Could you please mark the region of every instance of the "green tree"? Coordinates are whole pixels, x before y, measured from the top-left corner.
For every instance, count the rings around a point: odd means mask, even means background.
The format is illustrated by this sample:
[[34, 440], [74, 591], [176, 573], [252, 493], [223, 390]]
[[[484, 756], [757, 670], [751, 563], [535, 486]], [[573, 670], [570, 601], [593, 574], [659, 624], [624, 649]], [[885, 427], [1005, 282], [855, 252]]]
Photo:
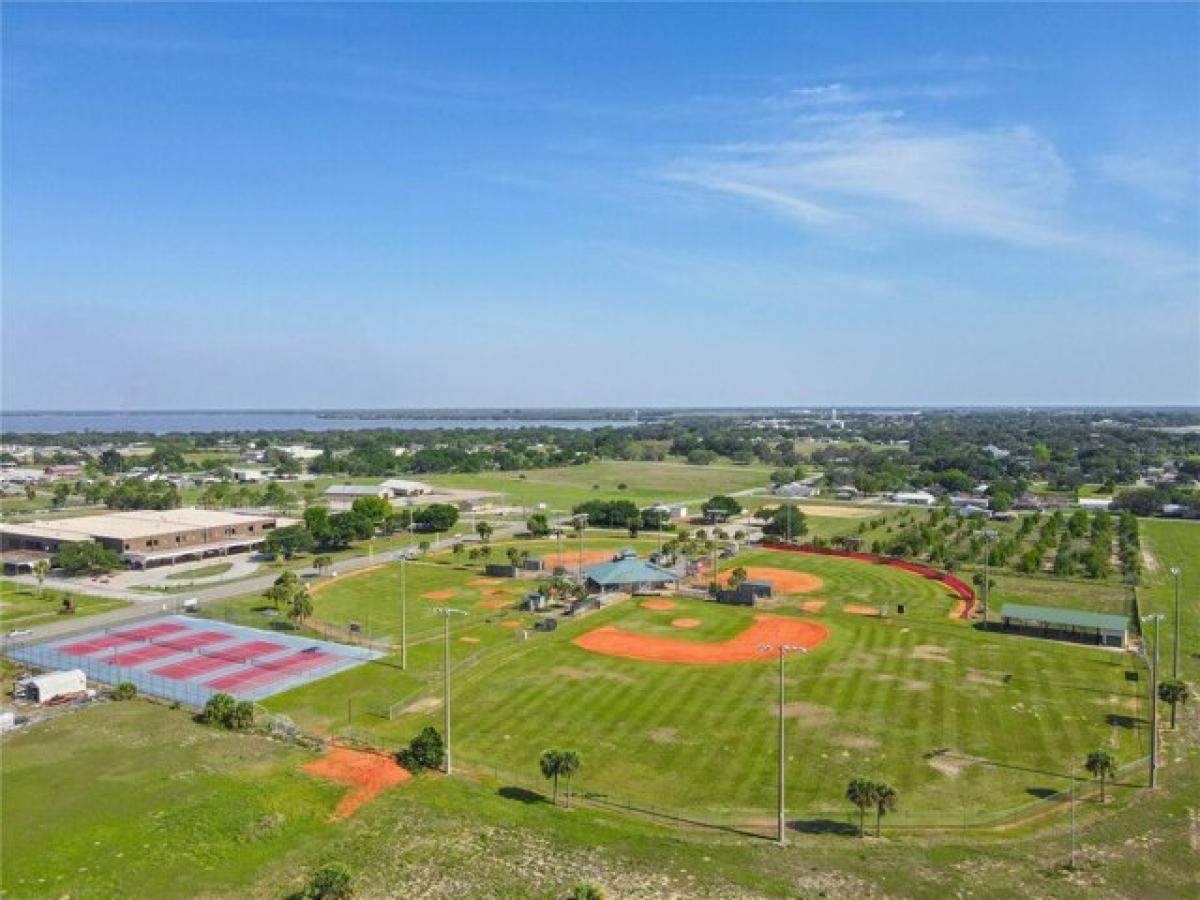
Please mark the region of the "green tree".
[[52, 491], [52, 502], [55, 507], [63, 507], [70, 495], [72, 489], [69, 483], [65, 481], [59, 481], [54, 484]]
[[281, 556], [288, 561], [298, 554], [310, 552], [315, 548], [316, 541], [312, 532], [304, 525], [297, 524], [274, 529], [268, 533], [264, 539], [264, 552], [273, 557]]
[[310, 593], [305, 585], [300, 585], [291, 598], [288, 616], [302, 625], [313, 614], [313, 605]]
[[744, 568], [739, 566], [733, 569], [730, 573], [728, 583], [730, 588], [735, 590], [748, 579], [748, 574]]
[[118, 553], [94, 541], [75, 541], [61, 545], [51, 558], [51, 566], [64, 570], [68, 575], [97, 574], [113, 571], [121, 567], [122, 561]]
[[396, 757], [398, 762], [411, 773], [416, 774], [426, 770], [439, 769], [443, 764], [445, 751], [444, 740], [439, 731], [432, 726], [426, 726], [419, 734], [410, 741], [409, 745], [397, 752]]
[[273, 583], [272, 587], [265, 592], [264, 596], [272, 601], [275, 609], [289, 608], [296, 592], [301, 586], [298, 578], [293, 571], [287, 570], [280, 574]]
[[881, 827], [881, 820], [884, 815], [895, 810], [898, 802], [898, 795], [895, 789], [885, 783], [875, 783], [874, 788], [874, 801], [876, 812], [876, 827], [875, 831], [876, 837], [880, 837]]
[[458, 522], [459, 512], [457, 508], [450, 504], [431, 504], [420, 509], [414, 516], [414, 520], [428, 530], [436, 532], [443, 532], [448, 531]]
[[702, 507], [706, 513], [716, 513], [723, 517], [728, 517], [736, 515], [742, 512], [742, 505], [734, 498], [727, 495], [715, 495], [708, 500]]
[[50, 562], [46, 559], [37, 559], [32, 566], [32, 573], [37, 580], [38, 588], [38, 597], [41, 598], [43, 593], [43, 584], [50, 571]]
[[324, 570], [332, 566], [333, 562], [333, 556], [326, 554], [317, 555], [313, 560], [313, 564], [319, 574], [323, 574]]
[[1186, 703], [1189, 697], [1189, 688], [1182, 680], [1174, 679], [1168, 679], [1161, 682], [1158, 687], [1158, 694], [1161, 701], [1169, 704], [1171, 708], [1171, 715], [1170, 726], [1173, 731], [1176, 727], [1176, 721], [1177, 705]]
[[874, 783], [865, 778], [857, 777], [849, 782], [846, 788], [845, 795], [846, 799], [858, 808], [860, 816], [860, 837], [865, 836], [865, 811], [875, 803]]
[[225, 725], [230, 719], [237, 702], [231, 695], [224, 693], [214, 693], [207, 701], [200, 715], [201, 722], [208, 724], [216, 724]]
[[372, 531], [379, 530], [389, 518], [393, 511], [389, 502], [384, 498], [374, 496], [370, 497], [360, 497], [354, 500], [351, 509], [352, 513], [370, 522]]
[[1100, 800], [1103, 804], [1106, 800], [1106, 782], [1116, 776], [1116, 761], [1107, 751], [1100, 750], [1089, 753], [1085, 762], [1085, 769], [1095, 778], [1099, 780], [1101, 792]]
[[527, 521], [527, 529], [532, 536], [538, 538], [547, 536], [550, 532], [550, 527], [546, 514], [538, 512], [531, 515]]
[[233, 730], [246, 730], [252, 727], [254, 719], [254, 707], [251, 701], [237, 701], [229, 712], [226, 726]]

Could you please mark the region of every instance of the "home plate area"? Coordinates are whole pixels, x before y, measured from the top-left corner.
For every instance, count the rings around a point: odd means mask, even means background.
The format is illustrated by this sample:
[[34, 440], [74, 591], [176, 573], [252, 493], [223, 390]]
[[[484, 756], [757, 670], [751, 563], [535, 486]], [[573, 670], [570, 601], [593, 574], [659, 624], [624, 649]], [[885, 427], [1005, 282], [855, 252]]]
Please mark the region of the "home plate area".
[[258, 700], [380, 657], [379, 652], [293, 635], [269, 633], [228, 623], [170, 615], [148, 623], [134, 624], [73, 636], [42, 645], [20, 647], [9, 652], [13, 658], [42, 667], [56, 669], [82, 669], [90, 679], [112, 684], [130, 680], [143, 693], [200, 707], [214, 693], [228, 693], [240, 699]]

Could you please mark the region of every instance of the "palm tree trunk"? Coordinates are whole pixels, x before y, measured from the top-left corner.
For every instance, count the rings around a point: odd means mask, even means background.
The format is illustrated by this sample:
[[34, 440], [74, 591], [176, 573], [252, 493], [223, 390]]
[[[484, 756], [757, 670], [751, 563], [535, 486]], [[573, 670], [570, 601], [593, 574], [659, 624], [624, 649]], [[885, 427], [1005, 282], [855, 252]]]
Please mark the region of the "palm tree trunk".
[[860, 807], [860, 838], [865, 837], [865, 807]]
[[1170, 705], [1171, 710], [1170, 725], [1171, 730], [1176, 730], [1176, 708], [1177, 704], [1173, 701]]
[[880, 837], [881, 827], [881, 811], [877, 806], [876, 815], [876, 824], [875, 835], [878, 839]]
[[565, 804], [566, 808], [570, 809], [570, 778], [568, 777], [566, 781], [565, 796]]
[[553, 805], [557, 806], [558, 782], [558, 777], [557, 772], [553, 778]]
[[1105, 792], [1106, 778], [1102, 775], [1100, 779], [1101, 793], [1101, 803], [1103, 804], [1106, 799]]

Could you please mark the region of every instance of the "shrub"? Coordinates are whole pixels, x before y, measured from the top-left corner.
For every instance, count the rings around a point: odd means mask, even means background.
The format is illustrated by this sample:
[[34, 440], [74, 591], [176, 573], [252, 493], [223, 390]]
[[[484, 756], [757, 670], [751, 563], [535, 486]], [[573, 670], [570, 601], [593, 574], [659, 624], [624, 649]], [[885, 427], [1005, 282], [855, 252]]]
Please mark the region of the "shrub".
[[444, 759], [444, 741], [437, 729], [432, 726], [426, 726], [417, 736], [410, 741], [409, 746], [398, 751], [396, 755], [398, 762], [413, 774], [441, 767]]
[[605, 896], [603, 889], [593, 884], [587, 883], [581, 883], [574, 886], [568, 896], [567, 900], [604, 900]]
[[348, 869], [339, 863], [332, 863], [320, 867], [311, 874], [299, 896], [303, 900], [343, 900], [352, 896], [352, 878]]
[[138, 689], [134, 683], [126, 680], [119, 683], [116, 687], [114, 695], [116, 699], [122, 701], [134, 699], [138, 693]]
[[202, 723], [222, 726], [231, 730], [245, 730], [253, 726], [254, 708], [250, 701], [238, 701], [230, 695], [218, 692], [210, 697], [199, 717]]

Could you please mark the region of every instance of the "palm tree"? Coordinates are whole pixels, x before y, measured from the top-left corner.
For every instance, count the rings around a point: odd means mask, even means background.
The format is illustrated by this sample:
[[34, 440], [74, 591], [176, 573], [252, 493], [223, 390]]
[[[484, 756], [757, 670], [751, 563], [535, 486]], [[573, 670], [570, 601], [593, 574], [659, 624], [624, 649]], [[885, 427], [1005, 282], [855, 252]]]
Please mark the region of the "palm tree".
[[1116, 777], [1116, 763], [1113, 757], [1105, 750], [1090, 752], [1085, 762], [1085, 769], [1095, 778], [1099, 778], [1101, 791], [1100, 802], [1104, 803], [1106, 799], [1105, 785], [1108, 779]]
[[492, 525], [485, 521], [479, 521], [476, 525], [475, 529], [479, 537], [481, 542], [485, 544], [489, 541], [494, 529]]
[[319, 574], [323, 574], [324, 569], [331, 566], [333, 562], [332, 556], [325, 554], [316, 556], [313, 560], [313, 564]]
[[572, 778], [578, 771], [581, 764], [578, 754], [572, 750], [560, 751], [559, 757], [560, 763], [560, 775], [566, 779], [566, 805], [569, 809], [570, 801], [570, 783]]
[[867, 809], [875, 803], [875, 785], [868, 779], [856, 777], [848, 783], [845, 793], [846, 799], [858, 808], [860, 815], [860, 837], [865, 836], [865, 814]]
[[1183, 681], [1176, 679], [1168, 679], [1159, 683], [1158, 694], [1160, 700], [1171, 705], [1171, 719], [1170, 726], [1173, 731], [1176, 727], [1176, 720], [1177, 704], [1186, 703], [1189, 696], [1189, 689]]
[[539, 764], [541, 772], [544, 778], [553, 780], [553, 798], [552, 803], [557, 806], [558, 781], [560, 774], [560, 751], [549, 750], [542, 753], [539, 760]]
[[885, 783], [875, 783], [874, 788], [874, 800], [876, 808], [876, 828], [875, 832], [877, 839], [880, 835], [881, 825], [881, 819], [886, 813], [894, 811], [897, 805], [898, 795], [895, 789]]
[[43, 590], [43, 583], [50, 571], [50, 564], [48, 560], [44, 559], [39, 559], [32, 565], [32, 572], [38, 583], [38, 595], [40, 600]]
[[301, 624], [313, 613], [313, 606], [311, 597], [306, 587], [302, 585], [297, 588], [292, 597], [288, 614], [292, 618]]

